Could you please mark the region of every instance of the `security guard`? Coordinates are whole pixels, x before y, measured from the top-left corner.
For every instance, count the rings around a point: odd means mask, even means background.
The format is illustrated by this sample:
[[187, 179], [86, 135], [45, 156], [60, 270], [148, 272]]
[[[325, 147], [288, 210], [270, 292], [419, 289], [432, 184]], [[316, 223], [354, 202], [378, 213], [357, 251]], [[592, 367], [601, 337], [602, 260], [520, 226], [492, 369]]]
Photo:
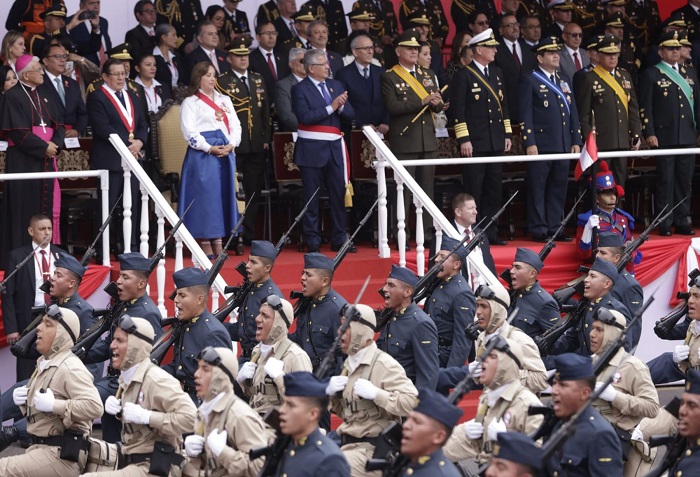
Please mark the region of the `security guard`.
[[[639, 107], [632, 77], [629, 72], [617, 66], [620, 53], [617, 39], [611, 35], [606, 35], [595, 47], [598, 52], [598, 65], [584, 76], [574, 92], [579, 113], [582, 136], [587, 138], [594, 126], [597, 132], [596, 139], [599, 151], [629, 150], [638, 150], [640, 146], [641, 123], [639, 116]], [[624, 188], [627, 168], [627, 158], [613, 159], [612, 168], [616, 182]]]
[[420, 391], [418, 405], [409, 415], [402, 427], [401, 453], [410, 459], [410, 463], [406, 469], [404, 475], [416, 477], [458, 477], [462, 475], [452, 463], [446, 458], [442, 448], [463, 413], [462, 409], [449, 402], [447, 398], [434, 391], [424, 389]]
[[476, 308], [476, 303], [474, 295], [466, 279], [461, 273], [461, 268], [467, 257], [467, 249], [462, 246], [458, 246], [459, 242], [445, 235], [442, 239], [440, 250], [436, 257], [436, 263], [448, 256], [436, 278], [440, 283], [432, 294], [426, 299], [424, 310], [435, 322], [438, 333], [438, 348], [440, 363], [440, 367], [462, 366], [467, 361], [472, 345], [464, 332], [465, 328], [473, 322]]
[[237, 379], [246, 395], [250, 397], [250, 406], [261, 415], [272, 408], [277, 408], [282, 405], [283, 397], [285, 393], [285, 382], [284, 377], [288, 373], [296, 371], [311, 371], [312, 367], [308, 355], [295, 343], [288, 338], [288, 329], [293, 318], [293, 309], [291, 304], [275, 295], [269, 295], [260, 307], [259, 314], [255, 321], [257, 326], [255, 338], [258, 343], [253, 350], [252, 358], [242, 366], [238, 374]]
[[697, 414], [696, 410], [700, 404], [700, 371], [694, 370], [690, 370], [687, 375], [685, 389], [681, 399], [681, 405], [679, 411], [680, 424], [679, 427], [679, 435], [687, 439], [687, 445], [686, 450], [682, 453], [680, 458], [669, 471], [668, 475], [678, 476], [683, 475], [692, 475], [697, 469], [700, 462], [700, 418]]
[[419, 278], [409, 270], [392, 264], [392, 269], [381, 291], [384, 295], [386, 308], [393, 310], [393, 316], [382, 330], [377, 342], [380, 349], [386, 352], [402, 365], [411, 381], [419, 388], [435, 389], [437, 384], [439, 364], [438, 351], [438, 336], [435, 322], [411, 299]]
[[197, 369], [197, 358], [202, 350], [207, 346], [231, 347], [231, 342], [229, 334], [222, 324], [207, 310], [207, 304], [210, 287], [208, 283], [208, 274], [197, 268], [183, 268], [172, 275], [176, 289], [174, 303], [177, 313], [178, 325], [183, 328], [174, 345], [174, 358], [172, 362], [162, 368], [181, 382], [183, 389], [192, 399], [196, 406], [202, 402], [198, 398], [194, 380], [194, 376]]
[[[359, 304], [354, 306], [357, 315], [352, 317], [351, 323], [341, 340], [342, 352], [348, 356], [339, 375], [331, 377], [325, 391], [330, 397], [331, 411], [344, 420], [337, 430], [341, 445], [341, 449], [350, 465], [353, 476], [368, 475], [376, 475], [365, 470], [366, 463], [372, 457], [380, 433], [391, 424], [396, 424], [411, 411], [416, 404], [418, 392], [399, 363], [388, 354], [378, 349], [374, 339], [376, 320], [374, 312], [369, 306]], [[342, 317], [343, 322], [348, 318]]]
[[[574, 434], [566, 439], [562, 446], [544, 464], [546, 475], [571, 475], [591, 477], [606, 476], [621, 476], [623, 467], [621, 450], [619, 440], [612, 427], [600, 414], [597, 410], [587, 405], [576, 420]], [[554, 404], [554, 414], [562, 421], [566, 421], [584, 406], [595, 386], [591, 357], [572, 354], [563, 354], [555, 358], [556, 371], [552, 388], [552, 400]]]
[[297, 12], [292, 15], [292, 19], [294, 20], [294, 27], [297, 35], [283, 42], [284, 49], [288, 52], [293, 48], [298, 48], [311, 49], [311, 46], [308, 40], [309, 36], [307, 30], [310, 23], [316, 19], [315, 14], [309, 4], [304, 4]]
[[[619, 275], [611, 292], [611, 296], [624, 304], [633, 317], [643, 305], [643, 290], [637, 279], [626, 270], [622, 270]], [[597, 257], [604, 260], [608, 261], [616, 266], [622, 257], [624, 250], [624, 245], [620, 236], [616, 234], [608, 233], [600, 233], [598, 241], [598, 250]], [[628, 330], [626, 349], [633, 353], [640, 339], [642, 330], [642, 320], [638, 320], [632, 329]]]
[[66, 8], [62, 3], [54, 3], [38, 15], [44, 21], [44, 31], [39, 34], [33, 35], [29, 41], [28, 45], [27, 52], [35, 56], [42, 57], [42, 53], [45, 47], [55, 38], [61, 38], [68, 35], [65, 28]]
[[319, 430], [318, 423], [321, 415], [328, 405], [328, 398], [326, 394], [326, 382], [320, 380], [309, 372], [294, 372], [284, 376], [284, 384], [286, 391], [283, 405], [280, 410], [280, 427], [283, 434], [290, 436], [292, 440], [287, 448], [275, 475], [302, 477], [350, 477], [350, 466], [336, 444]]
[[[466, 45], [473, 50], [474, 58], [472, 62], [454, 74], [451, 83], [451, 105], [449, 111], [462, 157], [473, 157], [501, 156], [510, 150], [512, 132], [502, 70], [493, 64], [498, 44], [491, 29], [487, 29], [473, 37]], [[484, 218], [490, 217], [497, 211], [502, 200], [502, 163], [466, 165], [462, 167], [462, 184], [465, 191], [473, 196]], [[505, 242], [497, 239], [497, 229], [495, 225], [488, 230], [489, 242], [493, 245], [505, 245]]]
[[249, 450], [266, 447], [274, 437], [272, 430], [267, 428], [262, 418], [249, 407], [247, 403], [236, 396], [233, 390], [233, 384], [238, 373], [238, 362], [232, 349], [219, 347], [205, 347], [198, 357], [198, 366], [195, 376], [197, 395], [202, 401], [195, 418], [195, 433], [186, 437], [184, 444], [188, 460], [183, 472], [184, 477], [198, 477], [203, 469], [206, 475], [231, 475], [250, 477], [257, 475], [264, 463], [263, 459], [251, 460], [249, 456]]
[[151, 362], [150, 355], [155, 334], [149, 322], [141, 318], [124, 315], [119, 319], [110, 348], [113, 354], [113, 365], [122, 372], [119, 378], [119, 389], [116, 396], [110, 396], [105, 403], [105, 412], [119, 418], [123, 424], [120, 449], [123, 459], [123, 467], [118, 471], [92, 473], [96, 477], [148, 477], [152, 475], [169, 475], [179, 469], [183, 459], [181, 452], [183, 440], [182, 435], [193, 432], [196, 409], [190, 397], [183, 391], [179, 382], [164, 370]]
[[[679, 32], [670, 31], [663, 34], [659, 39], [659, 53], [661, 61], [645, 70], [640, 77], [640, 110], [642, 121], [642, 129], [648, 145], [653, 148], [680, 148], [695, 147], [697, 134], [700, 130], [700, 91], [697, 83], [698, 79], [684, 66], [680, 63], [680, 50], [681, 46]], [[656, 174], [655, 207], [677, 204], [683, 199], [691, 195], [691, 184], [694, 168], [694, 155], [662, 156], [656, 160]], [[676, 233], [686, 235], [694, 235], [690, 213], [690, 199], [686, 199], [673, 211], [673, 216], [666, 219], [661, 225], [662, 235], [670, 234], [670, 226], [674, 224]]]
[[[541, 39], [536, 48], [536, 56], [538, 67], [533, 71], [522, 75], [518, 85], [518, 108], [520, 112], [522, 142], [528, 155], [534, 155], [552, 153], [579, 153], [582, 142], [577, 108], [573, 96], [571, 79], [558, 71], [560, 58], [561, 45], [556, 37], [546, 37]], [[558, 230], [564, 212], [569, 166], [569, 161], [538, 161], [528, 163], [526, 176], [527, 188], [527, 218], [528, 228], [535, 241], [544, 242]], [[554, 240], [571, 241], [571, 238], [561, 234]]]
[[447, 37], [449, 32], [449, 25], [441, 1], [431, 0], [403, 0], [399, 8], [399, 20], [404, 31], [412, 27], [410, 20], [410, 16], [417, 10], [422, 10], [430, 20], [430, 25], [431, 37], [437, 41], [439, 47], [442, 47], [444, 41]]
[[391, 48], [394, 41], [398, 34], [398, 24], [394, 10], [393, 3], [389, 0], [360, 0], [354, 2], [352, 9], [354, 11], [360, 9], [368, 11], [373, 18], [369, 27], [369, 33], [380, 41], [384, 48]]
[[283, 296], [281, 291], [271, 278], [271, 272], [278, 254], [273, 244], [267, 241], [256, 240], [252, 241], [246, 266], [247, 278], [253, 285], [252, 289], [243, 302], [236, 321], [232, 323], [223, 323], [230, 335], [231, 340], [241, 342], [241, 354], [239, 358], [239, 365], [241, 366], [250, 359], [254, 347], [257, 343], [255, 339], [256, 327], [256, 318], [259, 313], [260, 306], [267, 296], [272, 295]]
[[297, 317], [297, 327], [295, 332], [290, 335], [290, 339], [298, 344], [308, 355], [315, 370], [323, 359], [335, 340], [340, 323], [340, 310], [348, 301], [332, 288], [334, 261], [330, 258], [318, 252], [304, 254], [304, 267], [301, 278], [302, 290], [304, 297], [312, 298], [312, 303], [302, 314]]
[[[621, 347], [613, 356], [609, 363], [596, 377], [596, 389], [601, 388], [613, 372], [614, 374], [611, 383], [602, 392], [593, 405], [614, 427], [619, 438], [624, 460], [627, 461], [631, 446], [631, 433], [643, 418], [655, 418], [659, 411], [659, 399], [647, 367], [640, 359], [628, 353]], [[625, 318], [621, 313], [601, 307], [595, 312], [590, 337], [593, 364], [597, 361], [618, 338], [626, 326]], [[634, 475], [633, 469], [625, 468], [625, 475]]]
[[262, 190], [264, 186], [265, 166], [267, 152], [270, 148], [271, 134], [270, 102], [263, 77], [259, 74], [249, 70], [249, 58], [250, 52], [245, 42], [239, 41], [228, 48], [228, 60], [233, 70], [220, 75], [217, 79], [216, 87], [218, 91], [230, 97], [242, 127], [241, 141], [235, 151], [237, 171], [243, 174], [242, 184], [248, 204], [244, 220], [243, 243], [249, 246], [255, 235], [255, 224], [262, 197]]
[[602, 307], [620, 312], [625, 317], [627, 324], [631, 319], [630, 311], [620, 302], [612, 296], [612, 289], [619, 277], [616, 267], [612, 263], [598, 258], [593, 264], [584, 280], [584, 297], [590, 301], [583, 318], [577, 326], [566, 331], [553, 346], [550, 354], [556, 355], [573, 352], [586, 356], [591, 356], [590, 336], [591, 328], [596, 310]]
[[533, 339], [545, 332], [558, 323], [560, 319], [559, 307], [554, 299], [540, 284], [537, 278], [544, 265], [542, 261], [536, 253], [529, 249], [518, 247], [516, 252], [510, 273], [514, 291], [509, 309], [509, 314], [517, 307], [519, 311], [511, 324], [521, 330]]
[[468, 466], [476, 468], [487, 462], [494, 449], [494, 445], [498, 434], [512, 431], [530, 434], [539, 428], [543, 420], [542, 415], [528, 415], [529, 406], [543, 405], [534, 393], [521, 384], [520, 377], [524, 357], [521, 346], [516, 342], [495, 334], [491, 339], [497, 340], [494, 350], [484, 359], [479, 380], [486, 390], [480, 397], [476, 417], [457, 427], [446, 445], [444, 450], [447, 457], [454, 462], [469, 459]]
[[528, 436], [524, 434], [516, 432], [500, 432], [497, 437], [497, 441], [492, 454], [492, 458], [485, 474], [486, 477], [510, 477], [514, 476], [523, 477], [533, 477], [538, 476], [543, 464], [543, 458], [541, 448], [535, 444], [533, 440]]
[[80, 323], [76, 314], [70, 310], [53, 305], [47, 311], [37, 329], [36, 349], [42, 356], [38, 359], [36, 368], [28, 386], [17, 387], [13, 393], [13, 399], [28, 419], [27, 430], [31, 436], [32, 444], [25, 454], [0, 459], [0, 476], [30, 475], [40, 477], [75, 477], [82, 473], [86, 464], [88, 443], [87, 438], [90, 434], [93, 420], [101, 416], [103, 409], [99, 396], [92, 383], [92, 377], [81, 361], [72, 353], [71, 348], [75, 344], [80, 328]]
[[325, 20], [328, 25], [328, 50], [339, 52], [343, 50], [343, 46], [348, 35], [347, 24], [343, 4], [340, 0], [310, 0], [305, 3], [310, 6], [313, 10], [317, 19]]

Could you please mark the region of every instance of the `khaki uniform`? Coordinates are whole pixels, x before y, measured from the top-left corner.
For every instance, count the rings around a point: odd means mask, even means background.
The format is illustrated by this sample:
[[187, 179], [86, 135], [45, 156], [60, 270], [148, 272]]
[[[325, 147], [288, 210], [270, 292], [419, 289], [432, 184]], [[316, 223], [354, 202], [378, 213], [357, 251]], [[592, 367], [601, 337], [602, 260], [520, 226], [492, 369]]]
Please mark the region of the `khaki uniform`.
[[[41, 372], [37, 366], [36, 375], [30, 380], [26, 406], [20, 406], [21, 412], [27, 416], [27, 430], [32, 436], [42, 437], [61, 436], [67, 428], [81, 431], [85, 437], [90, 435], [93, 420], [101, 416], [104, 411], [99, 395], [93, 384], [93, 378], [82, 362], [68, 349], [51, 356], [50, 364]], [[28, 448], [25, 454], [0, 459], [0, 475], [4, 477], [44, 477], [53, 476], [64, 477], [80, 475], [86, 463], [87, 454], [83, 451], [80, 456], [80, 462], [70, 462], [59, 457], [59, 447], [36, 444]], [[51, 389], [56, 399], [52, 413], [42, 413], [33, 407], [34, 397], [40, 389]], [[39, 364], [46, 359], [42, 357], [38, 359]]]
[[204, 452], [200, 457], [189, 458], [182, 475], [186, 477], [198, 477], [200, 470], [204, 470], [206, 475], [210, 477], [221, 477], [231, 475], [245, 477], [255, 477], [264, 464], [264, 459], [249, 460], [249, 450], [265, 447], [275, 438], [271, 430], [267, 429], [261, 417], [230, 390], [214, 406], [206, 422], [198, 411], [195, 421], [195, 433], [206, 437], [215, 429], [227, 431], [227, 445], [219, 456], [215, 458], [205, 443]]
[[678, 364], [679, 367], [683, 373], [687, 373], [688, 369], [700, 370], [700, 357], [699, 353], [700, 349], [700, 331], [696, 331], [696, 322], [691, 322], [691, 326], [689, 326], [684, 343], [690, 347], [690, 353], [688, 359]]
[[[519, 329], [504, 322], [498, 332], [503, 338], [511, 339], [521, 345], [524, 357], [522, 364], [523, 368], [521, 371], [521, 383], [535, 394], [549, 388], [546, 369], [540, 355], [539, 350], [532, 338]], [[477, 356], [483, 352], [486, 335], [482, 331], [476, 341], [477, 351]]]
[[493, 444], [488, 437], [488, 427], [493, 420], [502, 419], [509, 432], [515, 431], [527, 434], [531, 434], [539, 428], [543, 421], [543, 415], [528, 416], [528, 410], [530, 406], [542, 406], [541, 401], [527, 388], [517, 381], [510, 383], [493, 406], [488, 406], [488, 394], [494, 391], [485, 391], [480, 397], [476, 420], [481, 420], [484, 427], [484, 433], [481, 439], [471, 440], [467, 439], [464, 431], [463, 424], [456, 427], [443, 448], [446, 457], [454, 462], [466, 459], [474, 459], [480, 463], [486, 463], [493, 449]]
[[[378, 349], [375, 343], [371, 343], [367, 348], [357, 368], [351, 371], [348, 360], [343, 364], [343, 374], [348, 374], [348, 381], [341, 397], [331, 395], [331, 411], [342, 418], [343, 422], [336, 431], [341, 439], [345, 436], [356, 438], [376, 438], [386, 427], [395, 422], [399, 423], [400, 419], [412, 411], [417, 404], [417, 390], [399, 363], [388, 354]], [[368, 442], [358, 442], [344, 445], [340, 448], [350, 465], [353, 477], [360, 476], [379, 476], [379, 472], [368, 473], [364, 470], [367, 460], [371, 458], [375, 446]], [[353, 393], [354, 384], [360, 378], [368, 380], [380, 389], [374, 401], [363, 399]]]
[[663, 457], [663, 453], [659, 455], [658, 453], [659, 447], [650, 448], [648, 444], [649, 439], [653, 436], [675, 435], [678, 431], [678, 419], [662, 407], [655, 418], [645, 418], [640, 421], [639, 426], [644, 438], [644, 442], [632, 441], [632, 447], [637, 452], [630, 452], [628, 460], [625, 464], [624, 473], [624, 477], [641, 477], [646, 475], [656, 463], [657, 456]]
[[[284, 374], [297, 371], [312, 371], [311, 362], [308, 355], [297, 345], [285, 337], [272, 345], [272, 349], [267, 356], [261, 356], [260, 344], [256, 345], [253, 351], [251, 361], [257, 363], [257, 367], [253, 379], [245, 381], [242, 385], [244, 393], [251, 398], [250, 403], [251, 408], [259, 414], [263, 414], [270, 409], [282, 405], [284, 390]], [[271, 356], [284, 362], [284, 373], [273, 380], [267, 374], [264, 369], [265, 364]]]

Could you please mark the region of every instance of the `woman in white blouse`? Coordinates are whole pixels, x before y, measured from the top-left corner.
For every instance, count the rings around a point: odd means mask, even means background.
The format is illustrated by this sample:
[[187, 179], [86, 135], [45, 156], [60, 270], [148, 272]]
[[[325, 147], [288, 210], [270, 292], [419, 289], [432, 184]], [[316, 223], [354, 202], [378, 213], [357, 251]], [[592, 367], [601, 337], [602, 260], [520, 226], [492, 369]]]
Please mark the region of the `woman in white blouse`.
[[182, 169], [178, 213], [181, 217], [187, 207], [195, 199], [192, 207], [184, 218], [184, 224], [201, 245], [206, 254], [213, 258], [222, 251], [222, 238], [230, 233], [238, 218], [235, 188], [235, 156], [233, 151], [241, 142], [241, 125], [230, 99], [216, 91], [216, 72], [211, 62], [200, 62], [193, 68], [189, 90], [189, 95], [181, 104], [181, 126], [183, 134], [188, 143], [188, 148]]
[[135, 69], [137, 73], [135, 81], [143, 86], [147, 107], [149, 112], [157, 112], [162, 106], [164, 102], [171, 98], [171, 94], [170, 85], [167, 84], [163, 85], [155, 79], [156, 69], [156, 61], [154, 55], [150, 53], [146, 53], [137, 58], [135, 65]]

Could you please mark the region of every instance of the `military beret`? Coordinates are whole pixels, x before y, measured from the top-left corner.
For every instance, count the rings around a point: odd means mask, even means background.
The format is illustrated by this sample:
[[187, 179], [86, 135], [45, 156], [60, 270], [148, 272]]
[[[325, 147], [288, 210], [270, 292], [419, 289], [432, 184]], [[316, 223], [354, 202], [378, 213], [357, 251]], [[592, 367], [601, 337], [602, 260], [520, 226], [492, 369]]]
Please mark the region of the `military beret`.
[[692, 394], [700, 394], [700, 371], [692, 369], [687, 371], [686, 377], [685, 392]]
[[174, 273], [173, 278], [176, 288], [184, 288], [201, 285], [208, 285], [208, 274], [197, 268], [189, 267], [191, 268], [184, 268]]
[[63, 268], [69, 270], [77, 275], [82, 278], [86, 270], [74, 257], [67, 253], [60, 253], [58, 258], [55, 262], [55, 266], [58, 268]]
[[535, 51], [539, 53], [543, 53], [549, 51], [553, 51], [557, 52], [562, 50], [562, 46], [557, 37], [552, 36], [546, 37], [540, 39], [540, 40], [535, 47]]
[[620, 247], [624, 245], [624, 242], [622, 236], [614, 233], [600, 233], [598, 236], [598, 247]]
[[462, 409], [449, 402], [449, 401], [444, 395], [432, 390], [421, 388], [419, 391], [419, 400], [418, 404], [414, 410], [431, 418], [443, 424], [450, 429], [454, 427], [463, 413]]
[[418, 283], [418, 278], [413, 272], [406, 268], [397, 266], [398, 265], [392, 265], [391, 272], [390, 270], [389, 278], [399, 280], [413, 287]]
[[322, 269], [332, 271], [334, 270], [334, 263], [332, 259], [320, 253], [316, 252], [312, 252], [304, 255], [304, 268], [309, 269]]
[[565, 353], [554, 357], [554, 366], [556, 370], [554, 378], [560, 381], [568, 381], [588, 379], [595, 376], [593, 372], [592, 360], [590, 356], [585, 356], [573, 353]]
[[123, 271], [130, 270], [150, 272], [150, 260], [146, 258], [138, 252], [131, 252], [118, 255], [118, 260], [120, 263], [120, 269]]
[[468, 254], [468, 250], [462, 245], [459, 245], [459, 241], [443, 234], [440, 250], [452, 252], [456, 255], [463, 261], [465, 260]]
[[414, 47], [418, 48], [420, 46], [419, 41], [421, 37], [420, 33], [414, 28], [411, 28], [406, 30], [397, 37], [396, 42], [396, 46], [410, 47]]
[[52, 16], [65, 18], [67, 16], [66, 9], [62, 2], [60, 3], [55, 3], [45, 10], [38, 15], [43, 21], [47, 16]]
[[253, 256], [268, 258], [268, 259], [275, 260], [277, 256], [277, 251], [272, 243], [268, 241], [260, 240], [253, 240], [251, 243], [250, 253], [249, 254]]
[[530, 249], [518, 247], [515, 255], [514, 262], [520, 262], [525, 263], [532, 266], [539, 273], [542, 269], [544, 265], [538, 254], [531, 250]]
[[131, 47], [130, 43], [124, 43], [114, 47], [106, 52], [109, 57], [120, 60], [134, 60], [130, 53]]
[[313, 397], [320, 398], [327, 397], [326, 391], [327, 383], [318, 379], [312, 372], [302, 371], [289, 373], [284, 375], [285, 395], [289, 397]]
[[497, 436], [497, 441], [493, 448], [493, 456], [501, 459], [528, 466], [534, 470], [540, 470], [542, 466], [542, 462], [543, 456], [541, 448], [537, 447], [532, 439], [527, 435], [517, 432], [500, 432]]
[[476, 35], [468, 42], [467, 46], [471, 47], [480, 46], [498, 46], [499, 42], [495, 38], [492, 28], [490, 28]]
[[604, 274], [614, 282], [619, 275], [616, 268], [612, 263], [599, 258], [597, 258], [590, 269], [591, 271], [595, 271]]

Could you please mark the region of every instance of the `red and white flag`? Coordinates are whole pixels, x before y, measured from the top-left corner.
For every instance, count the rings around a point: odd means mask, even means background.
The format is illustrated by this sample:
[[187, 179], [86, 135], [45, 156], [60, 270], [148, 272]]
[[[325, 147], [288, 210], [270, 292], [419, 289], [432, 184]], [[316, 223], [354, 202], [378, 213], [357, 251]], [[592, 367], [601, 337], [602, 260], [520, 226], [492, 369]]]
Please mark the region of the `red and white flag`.
[[595, 136], [595, 131], [591, 131], [581, 152], [580, 158], [575, 168], [575, 180], [578, 180], [584, 172], [598, 160], [598, 151]]

